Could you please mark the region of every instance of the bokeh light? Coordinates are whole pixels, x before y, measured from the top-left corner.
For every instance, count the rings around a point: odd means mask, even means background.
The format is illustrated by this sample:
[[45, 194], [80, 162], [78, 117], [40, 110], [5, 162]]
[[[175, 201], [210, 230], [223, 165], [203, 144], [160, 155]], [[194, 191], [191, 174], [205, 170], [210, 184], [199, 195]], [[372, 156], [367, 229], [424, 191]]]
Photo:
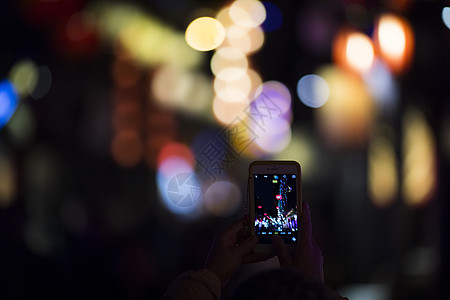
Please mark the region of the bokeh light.
[[28, 59], [24, 59], [15, 63], [11, 69], [9, 74], [9, 78], [11, 82], [14, 86], [17, 92], [21, 97], [25, 97], [29, 95], [36, 88], [38, 80], [38, 73], [36, 64], [32, 60]]
[[170, 142], [163, 146], [159, 151], [157, 159], [157, 165], [159, 166], [163, 164], [166, 160], [172, 157], [177, 157], [182, 158], [184, 162], [192, 168], [193, 168], [194, 164], [194, 159], [193, 154], [191, 150], [187, 145], [177, 142]]
[[427, 204], [431, 199], [434, 194], [437, 184], [437, 163], [436, 152], [437, 152], [435, 139], [433, 133], [422, 112], [415, 108], [407, 109], [403, 118], [403, 139], [402, 143], [403, 161], [403, 171], [402, 194], [406, 203], [411, 206], [418, 206]]
[[255, 52], [259, 50], [263, 46], [265, 38], [263, 30], [259, 27], [246, 28], [235, 24], [227, 29], [227, 41], [230, 46], [238, 49], [247, 55]]
[[237, 185], [229, 181], [216, 181], [206, 188], [204, 199], [204, 204], [205, 208], [211, 215], [221, 217], [227, 217], [232, 215], [240, 208], [241, 202], [241, 191]]
[[22, 146], [22, 147], [28, 144], [32, 139], [36, 130], [36, 119], [33, 111], [29, 104], [23, 101], [18, 107], [14, 115], [10, 120], [6, 129], [17, 146]]
[[174, 64], [183, 68], [191, 68], [197, 66], [201, 62], [202, 58], [201, 52], [192, 49], [186, 42], [184, 33], [180, 33], [151, 15], [145, 13], [139, 8], [130, 3], [105, 3], [99, 2], [92, 6], [91, 10], [94, 14], [96, 18], [96, 24], [101, 37], [107, 42], [126, 51], [129, 56], [140, 64], [153, 67], [162, 63], [169, 63]]
[[157, 176], [157, 184], [160, 197], [162, 203], [166, 209], [185, 220], [191, 220], [196, 218], [200, 215], [202, 200], [202, 189], [201, 184], [193, 169], [191, 158], [187, 160], [184, 153], [176, 153], [182, 148], [178, 148], [174, 153], [166, 156], [162, 153], [158, 156], [162, 160], [158, 163]]
[[213, 96], [213, 92], [210, 79], [200, 73], [192, 71], [189, 72], [179, 67], [172, 65], [162, 65], [156, 70], [151, 79], [150, 86], [151, 99], [156, 101], [156, 103], [162, 107], [174, 110], [179, 110], [198, 115], [206, 114], [209, 111], [211, 99]]
[[[279, 116], [278, 118], [268, 119], [265, 122], [264, 130], [261, 130], [260, 124], [256, 124], [253, 122], [249, 122], [249, 124], [253, 130], [257, 135], [254, 141], [254, 145], [258, 146], [259, 150], [266, 154], [274, 154], [279, 152], [285, 149], [289, 144], [291, 140], [292, 136], [291, 128], [288, 120]], [[257, 150], [253, 149], [254, 152], [258, 152]]]
[[13, 203], [15, 199], [17, 192], [17, 182], [15, 168], [11, 159], [11, 158], [1, 151], [3, 149], [0, 149], [0, 208], [5, 208], [10, 207]]
[[14, 87], [10, 81], [6, 80], [2, 80], [0, 83], [0, 129], [2, 129], [8, 122], [16, 110], [19, 103], [19, 100]]
[[267, 1], [262, 1], [263, 6], [264, 5], [266, 12], [266, 18], [262, 24], [261, 25], [261, 26], [265, 32], [272, 32], [278, 29], [282, 26], [283, 20], [283, 16], [279, 8], [275, 3]]
[[375, 42], [379, 49], [379, 52], [383, 60], [385, 60], [388, 65], [394, 73], [401, 73], [407, 70], [412, 60], [414, 44], [414, 38], [412, 29], [408, 22], [404, 19], [398, 16], [391, 14], [385, 14], [380, 16], [376, 24], [374, 38]]
[[329, 95], [329, 88], [327, 82], [323, 78], [318, 75], [312, 74], [301, 77], [297, 84], [297, 92], [298, 96], [302, 103], [309, 107], [313, 108], [317, 108], [325, 104], [328, 99]]
[[213, 113], [216, 120], [221, 124], [226, 126], [230, 124], [238, 118], [245, 119], [245, 110], [249, 104], [247, 101], [235, 102], [226, 101], [216, 96], [213, 100]]
[[116, 59], [112, 65], [111, 71], [114, 82], [118, 87], [124, 88], [128, 88], [136, 86], [138, 82], [141, 77], [141, 71], [136, 65], [131, 63], [129, 60], [123, 59]]
[[194, 49], [200, 51], [209, 51], [214, 49], [218, 47], [225, 40], [226, 34], [224, 26], [216, 19], [211, 17], [201, 17], [192, 21], [188, 26], [185, 33], [186, 42]]
[[[378, 130], [373, 135], [370, 141], [368, 151], [368, 189], [371, 201], [378, 207], [383, 208], [390, 206], [393, 202], [398, 193], [398, 175], [396, 154], [392, 138], [388, 135]], [[387, 130], [385, 131], [389, 132], [392, 130]]]
[[374, 49], [371, 41], [369, 37], [362, 33], [347, 29], [348, 28], [343, 28], [336, 35], [333, 46], [333, 55], [335, 61], [339, 66], [358, 73], [366, 73], [370, 68], [374, 60]]
[[225, 101], [234, 102], [244, 102], [248, 103], [248, 99], [250, 91], [252, 86], [251, 84], [251, 80], [247, 72], [242, 74], [242, 76], [237, 78], [233, 80], [226, 80], [216, 77], [214, 81], [214, 89], [217, 96]]
[[330, 91], [330, 95], [328, 100], [325, 105], [315, 110], [317, 117], [318, 127], [323, 136], [324, 140], [329, 146], [340, 147], [361, 147], [365, 145], [373, 122], [374, 114], [374, 107], [372, 98], [360, 76], [332, 66], [327, 66], [318, 71], [318, 75], [322, 77], [328, 84]]
[[244, 53], [238, 49], [233, 47], [224, 47], [217, 50], [212, 57], [210, 63], [211, 69], [214, 75], [220, 78], [227, 80], [232, 80], [241, 77], [247, 71], [248, 65], [248, 60]]
[[444, 7], [442, 10], [442, 18], [443, 22], [448, 29], [450, 29], [450, 7]]
[[95, 35], [96, 25], [96, 21], [95, 16], [92, 12], [88, 11], [81, 11], [76, 13], [71, 16], [67, 23], [66, 29], [66, 33], [68, 38], [73, 41], [81, 41], [85, 39], [89, 38], [93, 35]]
[[363, 78], [381, 113], [386, 114], [393, 114], [396, 110], [398, 106], [399, 96], [399, 92], [397, 83], [391, 72], [384, 62], [378, 59], [376, 59], [370, 71], [364, 74]]
[[266, 18], [266, 11], [264, 5], [260, 1], [252, 0], [240, 0], [238, 1], [234, 1], [231, 5], [229, 11], [231, 17], [235, 23], [243, 27], [254, 27], [258, 26], [263, 23]]
[[29, 90], [28, 90], [32, 98], [36, 100], [41, 98], [45, 96], [49, 91], [52, 85], [52, 74], [50, 70], [47, 66], [39, 66], [37, 69], [37, 76], [38, 74], [37, 82], [34, 88], [34, 89], [31, 90], [31, 86]]
[[230, 27], [236, 24], [230, 15], [230, 10], [229, 6], [225, 6], [217, 13], [216, 18], [224, 27], [226, 30]]
[[111, 143], [111, 153], [113, 158], [117, 164], [123, 167], [132, 167], [137, 165], [141, 160], [143, 156], [143, 146], [142, 141], [139, 135], [136, 131], [128, 130], [122, 130], [117, 132], [113, 139]]
[[290, 92], [286, 85], [279, 81], [272, 80], [264, 82], [256, 89], [255, 94], [255, 98], [252, 104], [252, 109], [256, 109], [258, 113], [267, 114], [269, 119], [273, 119], [282, 116], [289, 117], [292, 108], [291, 105], [292, 97]]
[[346, 59], [349, 65], [354, 69], [360, 72], [365, 72], [369, 70], [371, 66], [374, 59], [374, 52], [372, 44], [370, 39], [366, 35], [359, 33], [353, 33], [348, 36], [346, 51]]

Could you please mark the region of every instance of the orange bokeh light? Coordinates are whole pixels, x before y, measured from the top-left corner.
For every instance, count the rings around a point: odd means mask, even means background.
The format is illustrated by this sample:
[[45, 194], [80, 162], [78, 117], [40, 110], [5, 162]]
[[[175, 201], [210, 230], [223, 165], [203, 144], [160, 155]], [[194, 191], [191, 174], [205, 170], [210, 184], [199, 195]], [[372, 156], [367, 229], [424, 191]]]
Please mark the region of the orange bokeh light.
[[399, 16], [391, 14], [385, 14], [380, 16], [376, 22], [374, 34], [374, 43], [378, 52], [377, 54], [384, 60], [392, 71], [397, 74], [401, 74], [408, 70], [413, 58], [414, 42], [414, 36], [413, 31], [409, 23], [403, 18]]
[[111, 153], [113, 158], [117, 164], [123, 167], [132, 167], [137, 165], [141, 159], [143, 155], [143, 147], [141, 139], [139, 135], [136, 131], [126, 130], [122, 130], [115, 135], [112, 141], [111, 146]]

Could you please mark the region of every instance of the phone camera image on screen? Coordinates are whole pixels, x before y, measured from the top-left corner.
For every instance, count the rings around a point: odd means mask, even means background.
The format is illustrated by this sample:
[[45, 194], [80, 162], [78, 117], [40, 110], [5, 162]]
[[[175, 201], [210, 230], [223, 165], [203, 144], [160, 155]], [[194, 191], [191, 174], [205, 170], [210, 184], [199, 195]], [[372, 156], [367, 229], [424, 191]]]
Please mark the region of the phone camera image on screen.
[[255, 231], [259, 238], [265, 241], [269, 241], [271, 235], [278, 234], [286, 241], [295, 242], [297, 229], [297, 179], [295, 174], [254, 174], [255, 224]]

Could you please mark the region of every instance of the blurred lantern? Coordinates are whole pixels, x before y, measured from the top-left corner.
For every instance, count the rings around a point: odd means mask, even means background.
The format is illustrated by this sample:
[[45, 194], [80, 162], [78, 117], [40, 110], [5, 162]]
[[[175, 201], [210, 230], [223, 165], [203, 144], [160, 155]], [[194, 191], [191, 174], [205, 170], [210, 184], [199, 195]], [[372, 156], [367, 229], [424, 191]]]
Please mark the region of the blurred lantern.
[[408, 70], [413, 57], [414, 43], [414, 37], [412, 28], [406, 20], [399, 16], [391, 14], [383, 14], [378, 19], [375, 25], [374, 40], [377, 50], [380, 56], [387, 64], [394, 74], [401, 74]]

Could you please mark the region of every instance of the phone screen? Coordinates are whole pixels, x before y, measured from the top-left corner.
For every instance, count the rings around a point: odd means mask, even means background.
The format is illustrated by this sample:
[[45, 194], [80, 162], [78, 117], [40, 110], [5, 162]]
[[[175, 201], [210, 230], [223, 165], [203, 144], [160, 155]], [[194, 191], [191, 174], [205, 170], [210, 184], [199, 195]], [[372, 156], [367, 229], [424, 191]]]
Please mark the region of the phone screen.
[[270, 243], [271, 236], [275, 234], [279, 235], [288, 243], [296, 243], [298, 227], [297, 222], [297, 205], [298, 201], [297, 196], [297, 175], [293, 174], [254, 174], [253, 177], [255, 205], [254, 203], [255, 228], [255, 232], [261, 243]]

